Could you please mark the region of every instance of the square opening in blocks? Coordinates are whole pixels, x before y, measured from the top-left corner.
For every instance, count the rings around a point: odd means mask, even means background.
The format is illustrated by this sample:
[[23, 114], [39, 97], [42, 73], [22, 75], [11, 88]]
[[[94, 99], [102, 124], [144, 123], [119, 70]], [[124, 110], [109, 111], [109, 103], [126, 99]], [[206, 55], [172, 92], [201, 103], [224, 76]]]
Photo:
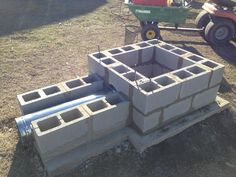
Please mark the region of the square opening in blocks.
[[202, 64], [210, 68], [216, 68], [218, 65], [210, 61], [209, 61], [202, 63]]
[[140, 47], [145, 47], [150, 45], [144, 42], [143, 43], [135, 44]]
[[190, 56], [188, 57], [189, 59], [194, 61], [197, 62], [202, 60], [204, 59], [200, 57], [195, 55]]
[[104, 64], [109, 65], [115, 63], [115, 61], [110, 58], [106, 58], [108, 59], [103, 59], [102, 61]]
[[134, 48], [130, 46], [126, 46], [121, 48], [125, 51], [129, 51], [134, 49]]
[[158, 78], [153, 81], [155, 81], [160, 85], [162, 86], [166, 86], [174, 83], [176, 82], [172, 79], [166, 76], [163, 77], [159, 78]]
[[129, 72], [130, 70], [124, 66], [122, 65], [120, 65], [112, 68], [116, 71], [117, 71], [117, 72], [122, 74], [123, 73]]
[[54, 86], [44, 89], [43, 90], [46, 95], [50, 95], [61, 91], [60, 90], [57, 86]]
[[136, 73], [134, 72], [130, 73], [127, 73], [123, 75], [124, 77], [128, 79], [128, 80], [133, 82], [134, 81], [141, 79], [142, 79], [142, 77]]
[[192, 67], [188, 69], [186, 69], [190, 72], [194, 74], [199, 74], [205, 71], [206, 70], [204, 70], [201, 68], [197, 66], [193, 66], [195, 67]]
[[160, 87], [156, 84], [152, 82], [149, 82], [145, 83], [141, 85], [139, 85], [140, 88], [146, 92], [153, 92], [155, 90], [159, 89]]
[[172, 50], [172, 52], [179, 55], [182, 55], [188, 52], [178, 49], [174, 49], [176, 50]]
[[93, 112], [96, 112], [97, 111], [105, 108], [109, 106], [102, 100], [100, 100], [89, 104], [87, 104], [88, 108]]
[[151, 40], [153, 41], [148, 41], [148, 43], [154, 45], [160, 43], [160, 42], [156, 40]]
[[106, 57], [106, 55], [100, 52], [97, 53], [93, 55], [93, 56], [99, 59], [102, 58]]
[[69, 122], [79, 118], [83, 117], [83, 115], [78, 109], [74, 109], [69, 111], [68, 111], [61, 114], [60, 115], [64, 121], [65, 122]]
[[167, 50], [175, 49], [174, 48], [174, 47], [166, 44], [164, 45], [161, 46], [161, 47]]
[[183, 80], [184, 79], [188, 78], [192, 76], [193, 75], [188, 72], [184, 70], [180, 71], [173, 74], [175, 75], [179, 78]]
[[88, 83], [93, 83], [100, 80], [100, 79], [97, 75], [93, 74], [91, 75], [89, 75], [81, 79], [85, 82]]
[[72, 89], [73, 88], [78, 87], [82, 85], [83, 85], [82, 81], [79, 79], [71, 81], [70, 81], [66, 83], [67, 86]]
[[50, 117], [48, 118], [37, 122], [37, 124], [41, 132], [46, 131], [50, 129], [54, 128], [60, 125], [61, 124], [58, 118], [56, 117], [58, 116], [52, 116], [54, 117]]
[[113, 95], [108, 97], [107, 96], [106, 101], [111, 105], [115, 105], [120, 103], [123, 102], [123, 101], [119, 95]]
[[25, 102], [31, 101], [36, 99], [40, 98], [40, 96], [38, 92], [36, 91], [37, 92], [33, 92], [22, 96]]
[[122, 52], [122, 51], [118, 49], [115, 49], [107, 51], [110, 52], [112, 54], [117, 54]]

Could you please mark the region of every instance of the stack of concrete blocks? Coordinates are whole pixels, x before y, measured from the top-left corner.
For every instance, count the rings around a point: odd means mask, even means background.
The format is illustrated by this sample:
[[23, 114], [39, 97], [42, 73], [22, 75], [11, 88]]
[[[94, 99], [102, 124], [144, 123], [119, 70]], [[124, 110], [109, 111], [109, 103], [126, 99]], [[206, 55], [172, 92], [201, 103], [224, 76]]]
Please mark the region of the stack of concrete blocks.
[[18, 101], [23, 115], [29, 114], [35, 112], [57, 105], [70, 101], [80, 98], [93, 93], [102, 89], [103, 89], [103, 85], [104, 83], [102, 79], [96, 74], [80, 77], [75, 78], [75, 79], [63, 82], [53, 85], [38, 89], [18, 95], [17, 96]]
[[56, 157], [71, 151], [72, 150], [77, 148], [82, 145], [87, 144], [91, 142], [127, 126], [129, 115], [129, 103], [123, 96], [118, 93], [114, 93], [112, 94], [108, 94], [106, 97], [91, 101], [75, 107], [53, 114], [42, 119], [38, 120], [32, 122], [32, 128], [35, 140], [36, 146], [44, 163]]
[[131, 113], [132, 121], [132, 126], [136, 127], [139, 132], [145, 134], [162, 127], [184, 115], [207, 105], [215, 101], [219, 87], [223, 74], [224, 66], [200, 56], [158, 40], [152, 40], [135, 44], [90, 54], [88, 57], [88, 65], [90, 73], [96, 73], [102, 77], [106, 83], [114, 86], [119, 91], [128, 97], [132, 105]]

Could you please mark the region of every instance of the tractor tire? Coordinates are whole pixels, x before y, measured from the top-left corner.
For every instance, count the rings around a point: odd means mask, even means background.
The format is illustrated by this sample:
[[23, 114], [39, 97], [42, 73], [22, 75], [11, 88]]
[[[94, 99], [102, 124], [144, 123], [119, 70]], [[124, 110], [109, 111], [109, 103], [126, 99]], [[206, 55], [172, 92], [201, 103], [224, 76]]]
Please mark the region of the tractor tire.
[[218, 18], [211, 21], [209, 22], [205, 29], [205, 37], [207, 41], [208, 42], [213, 45], [218, 45], [218, 46], [227, 44], [231, 40], [232, 40], [235, 33], [235, 27], [234, 23], [230, 20], [222, 18]]
[[143, 25], [141, 32], [141, 36], [144, 41], [154, 39], [159, 39], [160, 37], [160, 30], [156, 25], [152, 24], [148, 24], [144, 26]]
[[198, 15], [195, 20], [196, 27], [201, 29], [202, 27], [203, 29], [204, 30], [200, 32], [200, 35], [205, 39], [204, 31], [207, 25], [210, 21], [210, 16], [208, 12], [204, 10], [202, 10]]

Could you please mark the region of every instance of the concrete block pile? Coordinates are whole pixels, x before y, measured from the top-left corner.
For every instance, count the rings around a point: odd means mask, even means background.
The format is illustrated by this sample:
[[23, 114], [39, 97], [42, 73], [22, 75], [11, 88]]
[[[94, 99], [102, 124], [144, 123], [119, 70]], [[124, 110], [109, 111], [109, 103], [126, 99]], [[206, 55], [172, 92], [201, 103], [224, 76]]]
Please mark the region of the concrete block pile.
[[[84, 76], [39, 89], [34, 90], [17, 96], [23, 115], [28, 116], [26, 121], [33, 119], [30, 123], [30, 128], [37, 149], [49, 175], [54, 175], [79, 163], [94, 155], [102, 152], [130, 136], [131, 143], [138, 149], [143, 149], [174, 134], [173, 132], [168, 133], [165, 137], [160, 140], [154, 137], [162, 135], [159, 131], [166, 126], [170, 126], [174, 122], [179, 127], [177, 133], [203, 119], [196, 120], [192, 123], [193, 118], [183, 126], [177, 122], [178, 119], [214, 102], [223, 76], [224, 66], [220, 64], [182, 49], [158, 40], [152, 40], [93, 53], [88, 55], [88, 61], [89, 75]], [[104, 95], [77, 104], [58, 111], [45, 114], [45, 110], [76, 101], [97, 93], [102, 91]], [[19, 130], [25, 127], [26, 131], [20, 131], [22, 137], [26, 134], [28, 130], [23, 117], [17, 121]], [[216, 104], [210, 107], [212, 112], [216, 113], [218, 108]], [[107, 87], [112, 88], [112, 91], [104, 91]], [[35, 115], [37, 112], [37, 118], [32, 119]], [[44, 115], [39, 119], [38, 114]], [[207, 113], [208, 116], [213, 113]], [[196, 114], [196, 117], [201, 114]]]
[[214, 102], [223, 76], [224, 66], [220, 64], [172, 45], [156, 40], [144, 42], [90, 54], [88, 58], [89, 68], [90, 73], [97, 73], [103, 78], [105, 82], [114, 86], [119, 91], [128, 97], [132, 105], [132, 111], [131, 116], [132, 122], [139, 132], [145, 134], [162, 127], [170, 122], [187, 113], [198, 109]]

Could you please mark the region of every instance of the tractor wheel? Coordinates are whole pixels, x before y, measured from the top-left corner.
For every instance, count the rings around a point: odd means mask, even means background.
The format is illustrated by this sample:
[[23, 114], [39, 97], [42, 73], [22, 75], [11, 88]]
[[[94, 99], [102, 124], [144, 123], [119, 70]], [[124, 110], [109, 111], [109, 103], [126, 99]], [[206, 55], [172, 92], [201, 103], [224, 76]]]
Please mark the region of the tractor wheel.
[[154, 39], [159, 39], [160, 35], [160, 31], [158, 27], [156, 25], [150, 24], [146, 24], [148, 25], [143, 26], [141, 32], [141, 36], [144, 41]]
[[232, 40], [235, 33], [235, 27], [232, 21], [231, 21], [227, 19], [219, 18], [212, 21], [210, 21], [206, 27], [205, 32], [205, 37], [207, 41], [211, 44], [216, 45], [222, 45], [226, 44], [231, 40]]
[[196, 27], [199, 28], [204, 28], [203, 31], [200, 32], [200, 35], [204, 38], [205, 38], [204, 31], [205, 28], [210, 21], [210, 17], [208, 12], [204, 10], [202, 10], [198, 15], [195, 20]]

